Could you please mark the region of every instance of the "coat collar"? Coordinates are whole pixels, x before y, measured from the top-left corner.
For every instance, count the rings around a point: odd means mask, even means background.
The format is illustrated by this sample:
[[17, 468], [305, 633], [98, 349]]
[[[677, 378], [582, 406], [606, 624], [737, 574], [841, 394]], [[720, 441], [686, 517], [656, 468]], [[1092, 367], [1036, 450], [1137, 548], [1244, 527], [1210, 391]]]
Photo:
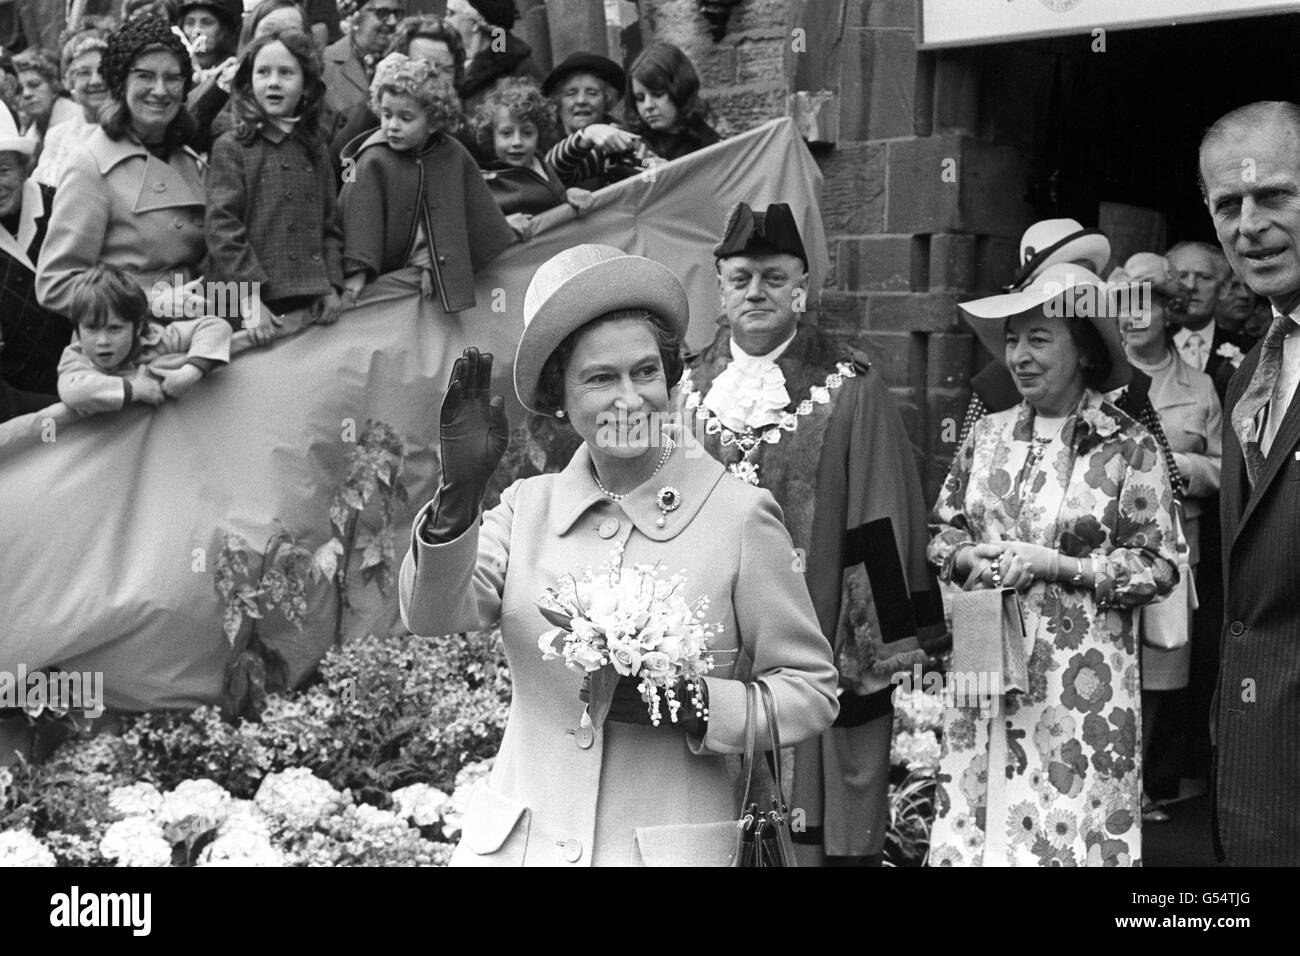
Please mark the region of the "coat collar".
[[[655, 541], [668, 541], [675, 537], [690, 524], [726, 471], [682, 426], [665, 426], [664, 431], [678, 444], [659, 473], [627, 494], [621, 502], [610, 502], [623, 511], [641, 534]], [[567, 467], [557, 475], [552, 501], [556, 503], [551, 513], [552, 530], [557, 535], [563, 535], [598, 502], [609, 500], [595, 483], [588, 446], [584, 442], [575, 452]], [[667, 486], [679, 491], [681, 506], [665, 515], [658, 506], [657, 493]], [[657, 527], [659, 517], [666, 517], [665, 527]]]
[[0, 250], [6, 253], [30, 270], [35, 272], [35, 266], [27, 254], [37, 230], [37, 221], [47, 213], [40, 185], [29, 177], [23, 184], [19, 224], [17, 234], [12, 236], [4, 227], [0, 225]]
[[361, 59], [351, 36], [345, 36], [324, 50], [326, 59], [338, 65], [345, 78], [355, 87], [363, 92], [369, 93], [369, 84], [365, 66]]

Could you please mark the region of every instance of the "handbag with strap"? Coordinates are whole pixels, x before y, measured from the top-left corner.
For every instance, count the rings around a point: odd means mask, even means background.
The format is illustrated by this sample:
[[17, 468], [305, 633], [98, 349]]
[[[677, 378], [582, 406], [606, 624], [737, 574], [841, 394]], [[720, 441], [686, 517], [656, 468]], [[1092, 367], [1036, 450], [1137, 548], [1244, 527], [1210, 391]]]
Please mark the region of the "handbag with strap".
[[[741, 867], [794, 867], [796, 863], [790, 829], [790, 810], [783, 791], [781, 745], [776, 716], [776, 702], [771, 689], [761, 679], [746, 685], [746, 747], [742, 768], [746, 783], [739, 822], [740, 844], [735, 865]], [[771, 809], [764, 810], [750, 800], [756, 741], [756, 711], [760, 693], [772, 747], [767, 763], [775, 784]]]
[[[1137, 621], [1142, 644], [1163, 650], [1175, 650], [1186, 646], [1190, 640], [1191, 612], [1199, 606], [1192, 569], [1188, 561], [1190, 556], [1185, 543], [1179, 553], [1179, 581], [1172, 591], [1157, 603], [1150, 603], [1138, 608]], [[1183, 541], [1181, 508], [1175, 508], [1175, 518], [1178, 540]]]
[[982, 706], [977, 694], [1002, 694], [1024, 693], [1028, 688], [1028, 657], [1027, 637], [1019, 595], [1013, 587], [976, 590], [963, 589], [954, 596], [952, 607], [953, 650], [951, 659], [950, 682], [956, 691], [955, 707]]

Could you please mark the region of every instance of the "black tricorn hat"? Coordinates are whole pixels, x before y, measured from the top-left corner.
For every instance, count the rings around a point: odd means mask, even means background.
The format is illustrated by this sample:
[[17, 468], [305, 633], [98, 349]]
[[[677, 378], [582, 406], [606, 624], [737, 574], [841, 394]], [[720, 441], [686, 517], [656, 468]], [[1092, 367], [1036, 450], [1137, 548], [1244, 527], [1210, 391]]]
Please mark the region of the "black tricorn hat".
[[785, 203], [771, 203], [765, 212], [756, 212], [747, 203], [741, 202], [736, 204], [729, 216], [723, 238], [714, 248], [715, 259], [721, 259], [737, 255], [756, 255], [787, 254], [801, 259], [806, 272], [808, 260], [795, 219], [789, 205]]

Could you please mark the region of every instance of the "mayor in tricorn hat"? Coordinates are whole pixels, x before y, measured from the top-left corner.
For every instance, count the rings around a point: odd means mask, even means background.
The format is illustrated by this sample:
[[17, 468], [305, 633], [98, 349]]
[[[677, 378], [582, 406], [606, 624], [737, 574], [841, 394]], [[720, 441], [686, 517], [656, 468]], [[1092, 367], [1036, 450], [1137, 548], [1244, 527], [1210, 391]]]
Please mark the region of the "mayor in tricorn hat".
[[715, 341], [691, 362], [680, 399], [687, 419], [707, 449], [724, 464], [734, 480], [767, 489], [780, 504], [795, 550], [792, 561], [807, 581], [822, 632], [836, 654], [840, 715], [832, 729], [795, 749], [794, 805], [805, 810], [807, 829], [794, 835], [800, 863], [879, 864], [888, 824], [888, 773], [892, 730], [891, 675], [911, 668], [946, 636], [941, 603], [925, 554], [927, 539], [925, 505], [910, 442], [881, 373], [861, 351], [850, 351], [822, 331], [807, 310], [809, 259], [792, 209], [782, 202], [757, 210], [742, 202], [732, 210], [715, 254], [722, 314]]

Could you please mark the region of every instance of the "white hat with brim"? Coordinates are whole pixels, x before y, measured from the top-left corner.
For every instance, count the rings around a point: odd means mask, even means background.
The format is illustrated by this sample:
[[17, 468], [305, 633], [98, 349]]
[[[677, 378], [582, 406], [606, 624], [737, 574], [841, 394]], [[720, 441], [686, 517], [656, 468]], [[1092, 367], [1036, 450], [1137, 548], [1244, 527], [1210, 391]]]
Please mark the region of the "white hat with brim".
[[0, 103], [0, 152], [18, 152], [30, 157], [34, 152], [37, 143], [32, 138], [19, 135], [15, 120], [12, 114], [5, 104]]
[[1077, 262], [1085, 264], [1095, 273], [1100, 274], [1106, 267], [1112, 255], [1110, 242], [1099, 229], [1085, 229], [1078, 221], [1071, 219], [1053, 219], [1040, 221], [1030, 226], [1022, 236], [1019, 252], [1020, 258], [1017, 273], [1008, 289], [1023, 288], [1044, 270], [1054, 264]]
[[539, 414], [552, 414], [554, 409], [538, 409], [534, 402], [545, 362], [566, 337], [595, 318], [617, 310], [642, 308], [670, 322], [681, 340], [685, 338], [689, 319], [689, 307], [686, 293], [678, 277], [662, 263], [605, 245], [585, 244], [562, 251], [541, 265], [531, 280], [524, 298], [524, 331], [519, 342], [514, 365], [514, 379], [517, 396], [524, 407]]
[[1088, 321], [1098, 331], [1111, 359], [1112, 370], [1106, 381], [1099, 386], [1100, 391], [1107, 392], [1128, 384], [1131, 372], [1118, 324], [1110, 306], [1109, 288], [1106, 282], [1087, 268], [1071, 263], [1060, 263], [1046, 267], [1024, 290], [989, 297], [960, 304], [960, 308], [967, 314], [969, 323], [987, 349], [1000, 361], [1005, 361], [1005, 326], [1007, 318], [1042, 309], [1054, 300], [1066, 300], [1075, 288], [1094, 288], [1096, 293], [1091, 302], [1092, 308], [1076, 310], [1085, 314], [1070, 315], [1070, 303], [1063, 303], [1062, 316], [1066, 321]]

